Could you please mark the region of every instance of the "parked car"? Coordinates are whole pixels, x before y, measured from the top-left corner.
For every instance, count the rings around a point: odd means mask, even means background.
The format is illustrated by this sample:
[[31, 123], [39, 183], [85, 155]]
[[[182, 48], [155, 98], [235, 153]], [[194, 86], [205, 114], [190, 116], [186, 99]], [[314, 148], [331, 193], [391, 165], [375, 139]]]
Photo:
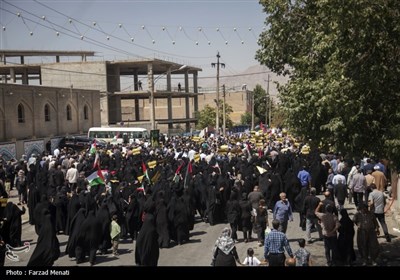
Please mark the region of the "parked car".
[[104, 148], [107, 146], [107, 143], [104, 141], [84, 136], [65, 136], [67, 137], [63, 137], [59, 143], [59, 148], [71, 148], [75, 150], [82, 150], [90, 148], [93, 142], [94, 143], [95, 142], [97, 147]]

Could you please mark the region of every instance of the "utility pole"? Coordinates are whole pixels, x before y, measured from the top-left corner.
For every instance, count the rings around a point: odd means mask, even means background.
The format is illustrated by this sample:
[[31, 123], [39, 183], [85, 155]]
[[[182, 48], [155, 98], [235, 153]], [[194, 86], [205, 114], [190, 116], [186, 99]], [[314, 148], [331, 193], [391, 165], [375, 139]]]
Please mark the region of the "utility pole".
[[250, 91], [246, 90], [247, 93], [250, 94], [251, 94], [251, 130], [254, 130], [254, 98], [255, 100], [254, 95], [254, 91]]
[[266, 105], [265, 118], [265, 122], [268, 126], [269, 129], [270, 127], [270, 121], [269, 112], [270, 114], [269, 105], [270, 99], [269, 92], [269, 88], [270, 76], [268, 73], [267, 80], [267, 84], [266, 101]]
[[225, 100], [226, 93], [225, 88], [225, 84], [223, 84], [223, 112], [223, 135], [225, 138], [226, 134], [226, 107], [225, 103], [226, 99]]
[[272, 109], [272, 99], [269, 95], [269, 124], [271, 127], [271, 123]]
[[150, 120], [151, 130], [155, 130], [156, 129], [155, 118], [155, 113], [154, 94], [154, 82], [153, 69], [153, 65], [154, 64], [150, 63], [147, 65], [148, 77], [148, 88], [150, 92], [149, 104], [150, 114]]
[[216, 101], [215, 99], [216, 105], [216, 133], [219, 134], [219, 106], [220, 102], [219, 93], [219, 76], [220, 64], [222, 68], [225, 68], [225, 64], [219, 62], [219, 60], [220, 56], [219, 51], [216, 56], [217, 58], [217, 63], [211, 63], [211, 66], [214, 67], [216, 66], [217, 68], [217, 73], [216, 80], [217, 78], [216, 96]]

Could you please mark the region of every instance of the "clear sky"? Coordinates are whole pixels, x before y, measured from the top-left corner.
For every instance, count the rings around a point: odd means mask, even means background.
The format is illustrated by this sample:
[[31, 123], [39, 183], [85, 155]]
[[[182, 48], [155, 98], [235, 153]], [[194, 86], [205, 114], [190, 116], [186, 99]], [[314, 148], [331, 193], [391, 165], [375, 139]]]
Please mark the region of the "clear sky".
[[139, 1], [131, 0], [119, 1], [63, 0], [23, 0], [0, 0], [0, 49], [35, 50], [94, 50], [101, 59], [111, 60], [128, 59], [136, 57], [157, 58], [200, 67], [204, 70], [199, 73], [199, 77], [215, 76], [216, 70], [211, 67], [211, 63], [216, 61], [216, 55], [219, 50], [221, 57], [220, 62], [226, 63], [226, 68], [221, 70], [221, 75], [236, 74], [258, 63], [254, 58], [256, 50], [258, 49], [257, 40], [264, 27], [265, 14], [257, 0], [198, 0], [192, 1], [180, 0]]

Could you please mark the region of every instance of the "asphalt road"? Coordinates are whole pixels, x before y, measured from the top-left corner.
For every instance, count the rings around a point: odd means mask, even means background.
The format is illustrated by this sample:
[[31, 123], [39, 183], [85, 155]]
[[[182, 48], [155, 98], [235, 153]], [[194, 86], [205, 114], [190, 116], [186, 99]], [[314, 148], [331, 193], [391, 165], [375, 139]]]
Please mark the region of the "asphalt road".
[[[172, 247], [160, 250], [158, 266], [210, 266], [212, 249], [217, 238], [227, 224], [209, 225], [199, 219], [190, 235], [190, 241], [182, 245], [172, 244]], [[97, 255], [96, 266], [135, 266], [134, 253], [135, 244], [130, 239], [126, 240], [122, 240], [119, 247], [120, 257], [113, 257], [110, 253], [106, 255]], [[381, 245], [382, 253], [378, 263], [382, 266], [400, 266], [400, 256], [399, 243], [397, 237], [399, 233], [392, 231], [393, 227], [391, 223], [391, 219], [387, 218], [388, 227], [393, 239], [392, 243], [387, 243], [382, 235], [379, 239]], [[26, 222], [23, 226], [22, 240], [30, 242], [31, 247], [29, 252], [22, 252], [18, 254], [19, 260], [14, 262], [6, 259], [5, 266], [26, 266], [35, 247], [37, 238], [33, 227]], [[299, 248], [297, 241], [300, 238], [305, 238], [305, 234], [299, 226], [299, 214], [295, 213], [293, 222], [289, 222], [287, 233], [293, 253]], [[236, 246], [241, 262], [246, 256], [247, 249], [251, 247], [254, 249], [256, 257], [263, 261], [263, 247], [259, 247], [256, 239], [244, 244], [242, 232], [238, 232], [239, 240]], [[326, 262], [324, 251], [323, 241], [317, 241], [312, 244], [305, 246], [311, 253], [313, 265], [318, 266], [325, 266]], [[55, 262], [54, 266], [76, 266], [75, 260], [70, 258], [64, 254], [68, 236], [64, 235], [58, 235], [60, 243], [61, 257]], [[355, 210], [354, 204], [344, 206], [349, 210], [351, 217]], [[90, 266], [88, 261], [78, 265], [79, 266]], [[316, 232], [311, 235], [315, 239], [319, 236]], [[354, 265], [359, 265], [361, 261], [357, 260]], [[269, 212], [269, 219], [271, 222], [272, 216]]]

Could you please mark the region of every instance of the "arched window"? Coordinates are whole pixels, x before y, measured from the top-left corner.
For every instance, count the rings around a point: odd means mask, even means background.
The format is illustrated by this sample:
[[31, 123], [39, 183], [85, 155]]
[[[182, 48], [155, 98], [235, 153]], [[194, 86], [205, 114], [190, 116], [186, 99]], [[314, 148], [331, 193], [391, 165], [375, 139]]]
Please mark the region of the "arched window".
[[18, 123], [25, 123], [25, 113], [24, 106], [21, 104], [19, 104], [18, 107]]
[[71, 106], [69, 105], [67, 105], [66, 110], [67, 116], [67, 120], [72, 120]]
[[47, 104], [45, 104], [44, 109], [44, 114], [45, 120], [46, 122], [50, 122], [51, 118], [50, 117], [50, 106]]
[[88, 120], [89, 119], [88, 114], [88, 107], [86, 104], [83, 109], [84, 116], [84, 120]]

